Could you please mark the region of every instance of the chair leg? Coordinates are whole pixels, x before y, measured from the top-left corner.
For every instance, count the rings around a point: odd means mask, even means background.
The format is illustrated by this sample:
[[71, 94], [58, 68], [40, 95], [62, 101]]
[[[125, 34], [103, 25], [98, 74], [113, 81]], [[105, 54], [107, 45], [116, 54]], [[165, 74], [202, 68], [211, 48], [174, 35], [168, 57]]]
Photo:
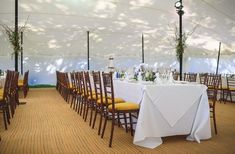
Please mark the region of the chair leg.
[[82, 116], [83, 107], [84, 105], [84, 100], [85, 102], [84, 98], [81, 98], [81, 102], [80, 115]]
[[100, 135], [101, 128], [102, 124], [103, 114], [103, 106], [101, 104], [100, 115], [100, 120], [99, 124], [98, 135]]
[[6, 113], [4, 109], [3, 110], [3, 118], [4, 122], [5, 130], [7, 130], [7, 122], [6, 117], [7, 119], [6, 114]]
[[78, 96], [77, 105], [77, 112], [79, 115], [80, 111], [80, 106], [82, 103], [82, 97], [80, 96]]
[[112, 122], [111, 131], [109, 143], [109, 147], [113, 146], [112, 145], [113, 135], [115, 122], [115, 115], [113, 111], [112, 114]]
[[132, 116], [130, 112], [129, 114], [130, 126], [131, 132], [131, 136], [133, 136], [133, 129]]
[[101, 138], [103, 138], [106, 126], [108, 118], [108, 113], [105, 113], [105, 119], [102, 131]]
[[4, 108], [6, 108], [5, 112], [6, 114], [6, 118], [9, 125], [10, 123], [10, 115], [9, 106], [8, 105]]
[[118, 123], [118, 127], [120, 127], [120, 115], [121, 114], [117, 113]]
[[126, 113], [122, 113], [124, 114], [124, 118], [125, 126], [126, 134], [128, 131], [127, 122]]
[[215, 112], [213, 112], [213, 119], [214, 125], [215, 133], [217, 136], [217, 128], [216, 121]]
[[89, 125], [90, 127], [92, 123], [93, 113], [94, 106], [93, 101], [89, 102], [91, 103], [90, 106], [91, 112], [90, 110], [91, 114], [90, 112], [90, 118]]
[[232, 92], [230, 92], [230, 101], [232, 104]]
[[85, 118], [85, 122], [86, 122], [88, 114], [89, 108], [89, 100], [86, 105]]
[[99, 106], [96, 106], [95, 109], [95, 113], [92, 125], [92, 129], [94, 129], [97, 116], [98, 111], [97, 107]]
[[71, 105], [70, 103], [70, 108], [72, 108], [74, 101], [73, 103], [74, 97], [72, 95]]

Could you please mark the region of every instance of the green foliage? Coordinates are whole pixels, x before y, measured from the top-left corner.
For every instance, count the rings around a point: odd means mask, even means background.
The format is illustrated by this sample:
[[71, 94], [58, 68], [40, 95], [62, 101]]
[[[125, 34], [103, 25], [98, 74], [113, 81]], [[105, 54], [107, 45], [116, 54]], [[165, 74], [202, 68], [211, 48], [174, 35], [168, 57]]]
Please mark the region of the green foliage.
[[189, 36], [191, 36], [195, 31], [198, 26], [199, 25], [195, 25], [192, 30], [192, 31], [187, 33], [183, 32], [182, 35], [182, 46], [181, 43], [180, 38], [179, 31], [178, 27], [175, 25], [174, 33], [175, 33], [174, 39], [175, 43], [175, 48], [177, 60], [179, 61], [181, 56], [183, 55], [185, 47], [186, 48], [187, 48], [187, 44], [186, 42]]
[[182, 55], [184, 51], [184, 49], [188, 46], [186, 44], [187, 36], [184, 32], [182, 35], [182, 47], [181, 44], [179, 36], [176, 40], [176, 55], [178, 62], [180, 59], [180, 58]]
[[12, 52], [12, 56], [13, 55], [16, 53], [22, 52], [21, 51], [21, 38], [20, 36], [22, 31], [23, 33], [26, 28], [26, 26], [28, 19], [28, 17], [24, 25], [25, 26], [19, 26], [18, 29], [18, 33], [15, 32], [15, 29], [12, 28], [5, 24], [1, 24], [2, 29], [3, 27], [4, 32], [6, 35], [9, 41], [13, 48], [14, 52]]

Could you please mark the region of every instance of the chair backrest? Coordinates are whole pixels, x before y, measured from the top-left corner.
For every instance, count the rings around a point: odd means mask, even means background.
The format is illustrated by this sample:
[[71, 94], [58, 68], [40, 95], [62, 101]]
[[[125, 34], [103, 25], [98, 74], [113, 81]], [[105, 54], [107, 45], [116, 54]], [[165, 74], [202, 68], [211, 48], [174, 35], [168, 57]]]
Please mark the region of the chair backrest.
[[71, 88], [75, 89], [76, 85], [76, 72], [71, 72], [70, 75], [71, 83], [72, 87]]
[[86, 93], [84, 94], [88, 97], [89, 95], [92, 99], [93, 97], [92, 93], [92, 89], [91, 85], [89, 72], [87, 71], [88, 72], [84, 72], [85, 84]]
[[74, 89], [76, 92], [80, 92], [80, 90], [79, 87], [80, 89], [79, 85], [80, 79], [79, 81], [79, 76], [78, 72], [75, 72], [74, 75]]
[[179, 74], [180, 76], [179, 72], [173, 72], [173, 79], [177, 81], [179, 78]]
[[200, 73], [199, 76], [200, 82], [201, 84], [205, 84], [207, 75], [209, 74], [207, 73]]
[[212, 100], [213, 104], [213, 108], [214, 107], [217, 100], [217, 94], [220, 84], [221, 79], [221, 75], [211, 74], [207, 74], [206, 77], [205, 82], [205, 86], [206, 84], [208, 88], [207, 90], [208, 98]]
[[84, 73], [82, 72], [78, 72], [79, 78], [79, 82], [80, 80], [79, 85], [79, 89], [81, 94], [86, 94], [87, 93], [86, 90], [85, 82]]
[[18, 81], [19, 73], [14, 71], [7, 70], [6, 80], [5, 81], [3, 95], [3, 100], [6, 100], [7, 97], [11, 97], [12, 94], [17, 92]]
[[23, 83], [24, 85], [28, 85], [28, 82], [29, 70], [25, 72], [24, 75]]
[[101, 101], [102, 106], [103, 104], [103, 95], [102, 82], [100, 72], [101, 71], [95, 72], [94, 71], [92, 72], [93, 76], [93, 80], [94, 84], [95, 94], [96, 99], [100, 98], [99, 97], [100, 95]]
[[196, 82], [197, 76], [197, 74], [195, 73], [184, 73], [184, 81], [192, 82]]
[[112, 108], [113, 112], [115, 108], [114, 97], [114, 90], [113, 85], [112, 74], [111, 72], [109, 73], [102, 73], [103, 84], [105, 97], [106, 106], [108, 106], [109, 99], [110, 100], [112, 101]]
[[227, 85], [229, 90], [235, 89], [235, 75], [227, 75], [226, 77], [227, 81]]
[[11, 89], [10, 87], [11, 91], [10, 89], [11, 93], [11, 94], [15, 94], [17, 91], [18, 86], [19, 72], [14, 71], [12, 76]]

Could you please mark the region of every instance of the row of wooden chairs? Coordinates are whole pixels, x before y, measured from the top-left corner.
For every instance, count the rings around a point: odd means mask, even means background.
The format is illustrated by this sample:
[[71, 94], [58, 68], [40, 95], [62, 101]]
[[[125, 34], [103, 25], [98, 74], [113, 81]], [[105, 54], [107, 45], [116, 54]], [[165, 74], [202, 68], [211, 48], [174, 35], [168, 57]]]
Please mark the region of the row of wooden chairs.
[[18, 83], [19, 73], [15, 71], [13, 71], [7, 70], [7, 73], [5, 81], [4, 87], [0, 92], [0, 110], [1, 110], [3, 114], [3, 119], [5, 128], [7, 131], [7, 123], [10, 124], [10, 120], [14, 115], [17, 104], [19, 104], [18, 89]]
[[[101, 135], [101, 138], [103, 138], [106, 129], [107, 121], [111, 119], [111, 130], [110, 134], [109, 147], [111, 147], [113, 139], [114, 127], [116, 124], [120, 127], [122, 125], [124, 126], [127, 133], [130, 125], [131, 135], [133, 135], [133, 125], [134, 123], [132, 119], [134, 115], [138, 115], [139, 105], [131, 102], [127, 102], [121, 98], [115, 98], [114, 89], [113, 84], [112, 73], [91, 72], [93, 73], [89, 75], [89, 72], [74, 72], [70, 73], [70, 79], [68, 73], [57, 72], [57, 89], [63, 97], [68, 98], [67, 94], [72, 96], [70, 100], [71, 102], [70, 107], [74, 109], [77, 113], [83, 117], [84, 121], [87, 121], [88, 114], [90, 113], [89, 125], [93, 128], [95, 127], [98, 113], [100, 117], [98, 129], [98, 135]], [[61, 87], [68, 87], [63, 89], [67, 89], [64, 96], [61, 91]], [[124, 120], [124, 122], [121, 121]]]
[[[220, 93], [220, 101], [224, 101], [225, 104], [228, 99], [229, 96], [230, 102], [233, 102], [233, 96], [235, 96], [235, 75], [227, 74], [226, 77], [227, 85], [225, 86], [222, 85], [222, 78], [220, 74], [220, 77], [218, 93]], [[197, 73], [184, 73], [183, 76], [183, 81], [194, 82], [198, 81], [197, 80]], [[214, 74], [204, 73], [199, 73], [199, 82], [202, 84], [204, 84], [204, 77], [209, 75], [213, 75]], [[173, 76], [174, 80], [178, 80], [179, 78], [179, 73], [177, 72], [173, 72]]]
[[[185, 81], [192, 82], [196, 82], [197, 78], [197, 73], [184, 73], [183, 76], [182, 80]], [[173, 72], [173, 79], [177, 81], [178, 79], [179, 81], [179, 76], [180, 76], [179, 72]]]

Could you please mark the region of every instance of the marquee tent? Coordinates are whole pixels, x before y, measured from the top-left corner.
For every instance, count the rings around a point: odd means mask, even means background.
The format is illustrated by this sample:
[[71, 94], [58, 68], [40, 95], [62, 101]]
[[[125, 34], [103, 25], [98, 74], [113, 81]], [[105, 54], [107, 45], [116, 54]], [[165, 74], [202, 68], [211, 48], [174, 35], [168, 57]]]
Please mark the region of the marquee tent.
[[[175, 25], [178, 25], [178, 17], [174, 5], [176, 0], [111, 0], [19, 0], [19, 26], [23, 26], [28, 16], [27, 27], [24, 33], [24, 70], [30, 70], [30, 75], [29, 82], [31, 85], [42, 84], [55, 84], [55, 70], [66, 71], [81, 70], [87, 68], [87, 31], [90, 31], [90, 70], [103, 70], [107, 69], [109, 56], [114, 56], [114, 65], [121, 69], [125, 69], [141, 63], [141, 52], [142, 48], [141, 39], [142, 33], [144, 37], [145, 63], [157, 66], [170, 67], [178, 69], [178, 63], [176, 58], [174, 43]], [[186, 72], [215, 72], [219, 43], [222, 42], [219, 73], [235, 73], [235, 0], [183, 0], [184, 11], [183, 20], [183, 31], [189, 33], [196, 29], [187, 39], [187, 48], [185, 49], [183, 70]], [[3, 30], [0, 31], [0, 69], [14, 69], [14, 59], [10, 57], [13, 51]], [[14, 28], [14, 0], [1, 0], [0, 11], [0, 24], [5, 24]]]

